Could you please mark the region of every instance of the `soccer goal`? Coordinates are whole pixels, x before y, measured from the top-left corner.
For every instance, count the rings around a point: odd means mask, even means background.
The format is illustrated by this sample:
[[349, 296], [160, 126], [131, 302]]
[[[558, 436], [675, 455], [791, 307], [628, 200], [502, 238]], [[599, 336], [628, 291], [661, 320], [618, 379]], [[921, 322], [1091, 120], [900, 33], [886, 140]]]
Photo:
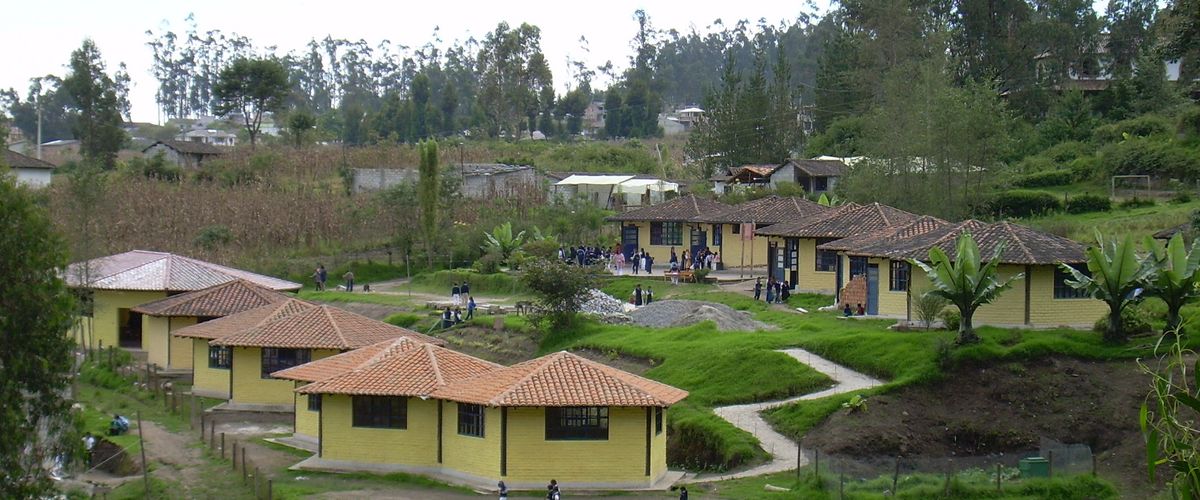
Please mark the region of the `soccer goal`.
[[1147, 197], [1151, 196], [1151, 176], [1147, 175], [1115, 175], [1111, 177], [1110, 196], [1115, 197], [1118, 189], [1127, 190], [1132, 190], [1136, 192], [1139, 188], [1144, 190], [1143, 196]]

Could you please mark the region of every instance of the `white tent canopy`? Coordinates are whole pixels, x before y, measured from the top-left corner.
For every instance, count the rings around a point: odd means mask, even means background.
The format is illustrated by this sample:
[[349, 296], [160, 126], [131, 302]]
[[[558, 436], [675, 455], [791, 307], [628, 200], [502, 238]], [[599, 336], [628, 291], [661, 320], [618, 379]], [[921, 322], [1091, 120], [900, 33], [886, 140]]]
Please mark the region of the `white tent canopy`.
[[589, 175], [573, 174], [556, 183], [556, 185], [616, 185], [634, 178], [634, 175]]
[[647, 190], [661, 192], [678, 191], [679, 187], [677, 183], [670, 182], [657, 179], [631, 179], [621, 183], [615, 187], [615, 191], [622, 193], [641, 193]]

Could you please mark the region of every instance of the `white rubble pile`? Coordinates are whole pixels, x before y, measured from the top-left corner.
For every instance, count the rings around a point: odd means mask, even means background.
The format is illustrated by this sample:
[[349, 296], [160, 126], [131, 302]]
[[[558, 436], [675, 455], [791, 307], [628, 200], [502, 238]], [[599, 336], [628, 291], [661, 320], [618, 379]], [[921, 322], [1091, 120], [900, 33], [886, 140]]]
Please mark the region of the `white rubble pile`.
[[597, 289], [591, 289], [587, 294], [587, 298], [581, 306], [580, 311], [582, 313], [596, 316], [601, 322], [613, 324], [628, 323], [632, 321], [626, 312], [632, 310], [633, 306], [623, 302]]

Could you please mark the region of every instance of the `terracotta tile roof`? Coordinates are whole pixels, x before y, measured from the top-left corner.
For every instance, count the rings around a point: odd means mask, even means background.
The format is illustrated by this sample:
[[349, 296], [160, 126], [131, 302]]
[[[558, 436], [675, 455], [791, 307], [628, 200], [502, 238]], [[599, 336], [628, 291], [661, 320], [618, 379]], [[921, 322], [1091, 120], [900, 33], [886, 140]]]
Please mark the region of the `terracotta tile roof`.
[[849, 251], [850, 254], [906, 259], [928, 260], [928, 251], [935, 246], [943, 249], [949, 257], [954, 258], [957, 238], [964, 232], [970, 232], [976, 241], [984, 258], [989, 258], [1000, 245], [1004, 245], [1000, 261], [1007, 264], [1030, 265], [1085, 262], [1084, 246], [1072, 240], [1036, 230], [1006, 221], [990, 224], [974, 220], [968, 220], [903, 239], [882, 241], [865, 247]]
[[340, 350], [355, 349], [397, 337], [408, 337], [417, 341], [436, 344], [445, 344], [442, 340], [327, 305], [318, 305], [311, 308], [264, 323], [214, 340], [212, 344], [217, 345], [243, 347], [265, 347], [311, 349], [335, 349]]
[[132, 311], [153, 316], [167, 317], [176, 316], [201, 317], [222, 317], [274, 303], [286, 300], [290, 297], [286, 294], [269, 289], [241, 279], [236, 280], [204, 289], [172, 296], [135, 307]]
[[499, 365], [442, 347], [430, 344], [410, 342], [395, 342], [389, 347], [379, 350], [370, 360], [352, 369], [297, 389], [301, 394], [337, 394], [428, 397], [439, 388], [451, 383], [483, 376], [503, 367]]
[[800, 221], [781, 223], [762, 229], [760, 233], [766, 235], [807, 238], [840, 238], [872, 231], [895, 225], [906, 224], [916, 219], [917, 215], [879, 203], [872, 203], [865, 205], [845, 206], [823, 218], [816, 221]]
[[270, 304], [183, 328], [172, 332], [172, 335], [187, 338], [196, 338], [213, 340], [244, 331], [308, 309], [317, 307], [316, 305], [299, 299], [289, 298], [284, 301]]
[[819, 217], [832, 209], [828, 208], [800, 197], [784, 197], [772, 195], [760, 199], [748, 201], [726, 209], [702, 214], [692, 218], [691, 222], [722, 223], [745, 223], [752, 222], [765, 225], [773, 224], [805, 218]]
[[865, 233], [849, 236], [816, 246], [819, 250], [840, 251], [848, 251], [853, 250], [881, 242], [900, 240], [931, 231], [950, 224], [944, 220], [931, 216], [922, 216], [906, 225], [891, 226]]
[[810, 176], [817, 177], [839, 177], [843, 175], [847, 169], [846, 164], [841, 161], [837, 160], [801, 159], [789, 160], [799, 170]]
[[55, 169], [56, 167], [54, 164], [32, 157], [9, 150], [5, 148], [5, 161], [9, 167], [14, 168]]
[[494, 406], [669, 406], [682, 400], [688, 395], [686, 391], [622, 371], [564, 351], [548, 355], [491, 372], [481, 376], [451, 384], [434, 392], [431, 397], [466, 403]]
[[[182, 292], [199, 290], [238, 279], [243, 279], [272, 290], [297, 290], [301, 288], [301, 284], [169, 253], [139, 250], [128, 252], [71, 264], [64, 273], [64, 278], [70, 286], [79, 287], [86, 286], [92, 289]], [[88, 275], [85, 281], [85, 269]]]
[[735, 170], [739, 173], [744, 172], [748, 172], [762, 176], [769, 176], [780, 166], [773, 164], [752, 164], [750, 165], [745, 165], [738, 167]]
[[399, 350], [412, 348], [421, 343], [406, 337], [399, 337], [317, 360], [308, 363], [272, 373], [272, 377], [307, 382], [315, 382], [356, 369], [372, 361], [383, 352], [389, 350]]
[[693, 194], [688, 194], [662, 203], [626, 212], [609, 217], [607, 221], [687, 221], [698, 215], [728, 208], [727, 205], [711, 199], [699, 197]]
[[191, 141], [167, 140], [160, 140], [141, 150], [145, 153], [155, 146], [161, 144], [169, 148], [181, 153], [199, 155], [220, 155], [225, 153], [225, 150], [209, 144]]

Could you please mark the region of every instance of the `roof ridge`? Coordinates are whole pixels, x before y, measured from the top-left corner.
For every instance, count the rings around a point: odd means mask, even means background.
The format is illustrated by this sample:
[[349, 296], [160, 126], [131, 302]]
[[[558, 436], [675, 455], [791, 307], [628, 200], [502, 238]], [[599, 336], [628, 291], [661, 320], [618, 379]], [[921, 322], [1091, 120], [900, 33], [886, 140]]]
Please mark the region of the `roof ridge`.
[[326, 318], [328, 320], [336, 335], [341, 341], [342, 348], [347, 348], [344, 346], [349, 346], [349, 342], [335, 320], [333, 318], [328, 305], [321, 305], [320, 307]]
[[1015, 240], [1017, 247], [1018, 245], [1028, 261], [1032, 262], [1036, 260], [1033, 254], [1026, 244], [1018, 237], [1011, 224], [1007, 221], [1002, 221], [997, 224], [1002, 224], [1003, 230], [1010, 235], [1010, 236], [1014, 242]]
[[561, 351], [530, 361], [536, 361], [540, 359], [544, 360], [535, 368], [512, 383], [503, 391], [494, 396], [490, 401], [492, 406], [498, 406], [498, 404], [494, 404], [513, 392], [517, 387], [526, 382], [536, 374], [540, 373], [545, 370], [546, 366], [562, 358], [562, 354], [567, 354], [567, 351]]
[[436, 378], [437, 388], [446, 385], [445, 380], [441, 372], [436, 353], [434, 352], [432, 344], [424, 344], [424, 350], [429, 358], [431, 365], [431, 370]]

